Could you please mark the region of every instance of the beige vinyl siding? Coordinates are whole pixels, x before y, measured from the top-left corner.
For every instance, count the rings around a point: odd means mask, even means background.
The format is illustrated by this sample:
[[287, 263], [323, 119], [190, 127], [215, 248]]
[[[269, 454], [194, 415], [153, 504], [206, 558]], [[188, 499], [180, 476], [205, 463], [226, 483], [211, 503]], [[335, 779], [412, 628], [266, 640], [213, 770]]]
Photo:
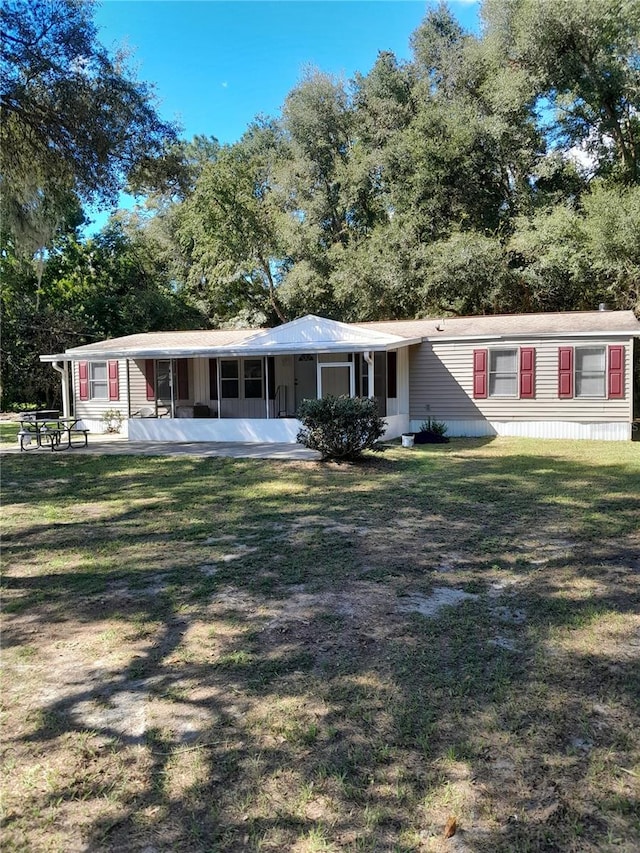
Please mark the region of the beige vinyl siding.
[[145, 360], [139, 360], [135, 361], [129, 361], [129, 371], [130, 393], [131, 404], [130, 409], [131, 414], [139, 412], [141, 408], [153, 405], [153, 403], [147, 400], [146, 387]]
[[[421, 420], [428, 416], [447, 421], [474, 420], [572, 421], [579, 422], [629, 422], [631, 418], [632, 357], [630, 340], [602, 337], [595, 338], [581, 336], [536, 340], [532, 339], [524, 340], [426, 342], [410, 350], [410, 415], [412, 420]], [[609, 400], [605, 398], [582, 398], [558, 399], [558, 347], [607, 346], [613, 344], [625, 346], [625, 399]], [[534, 346], [536, 353], [535, 398], [501, 397], [473, 398], [473, 352], [477, 349], [505, 349]]]
[[[265, 400], [260, 398], [250, 399], [246, 399], [226, 398], [221, 401], [221, 413], [223, 418], [255, 418], [259, 419], [266, 418], [266, 404]], [[270, 406], [270, 414], [273, 415], [273, 403]]]
[[126, 419], [128, 412], [126, 365], [125, 360], [118, 360], [119, 380], [119, 400], [99, 399], [79, 400], [79, 362], [72, 362], [72, 375], [74, 414], [84, 420], [96, 422], [101, 422], [105, 412], [109, 410], [119, 410]]

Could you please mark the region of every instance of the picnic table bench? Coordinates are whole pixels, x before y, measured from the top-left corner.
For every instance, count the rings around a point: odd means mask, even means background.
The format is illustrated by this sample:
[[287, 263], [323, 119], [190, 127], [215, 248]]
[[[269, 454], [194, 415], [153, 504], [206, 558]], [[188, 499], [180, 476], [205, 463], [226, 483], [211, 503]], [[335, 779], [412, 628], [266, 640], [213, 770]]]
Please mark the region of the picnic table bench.
[[[73, 417], [69, 418], [59, 417], [59, 413], [52, 410], [43, 410], [30, 413], [22, 413], [20, 418], [18, 436], [21, 452], [30, 449], [46, 448], [54, 451], [88, 446], [88, 436], [89, 430], [85, 427], [80, 418]], [[81, 443], [73, 442], [78, 435], [81, 439]]]

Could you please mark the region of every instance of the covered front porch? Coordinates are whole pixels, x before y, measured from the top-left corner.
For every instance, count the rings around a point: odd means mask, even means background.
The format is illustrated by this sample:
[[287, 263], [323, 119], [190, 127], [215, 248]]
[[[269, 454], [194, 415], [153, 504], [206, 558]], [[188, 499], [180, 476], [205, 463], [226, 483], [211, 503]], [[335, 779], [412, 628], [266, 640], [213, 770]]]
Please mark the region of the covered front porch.
[[200, 346], [193, 346], [195, 333], [153, 333], [80, 347], [59, 356], [46, 356], [63, 375], [63, 395], [67, 361], [71, 368], [74, 410], [95, 430], [106, 411], [116, 408], [122, 413], [130, 441], [217, 442], [295, 442], [301, 425], [296, 416], [301, 400], [343, 395], [373, 397], [387, 425], [386, 438], [396, 437], [409, 428], [409, 371], [408, 346], [419, 341], [309, 316], [270, 330], [237, 332], [228, 340], [220, 340], [224, 332], [201, 332]]
[[406, 351], [350, 352], [335, 353], [300, 353], [259, 356], [145, 360], [144, 365], [134, 362], [128, 366], [130, 411], [128, 428], [130, 439], [137, 440], [215, 441], [252, 441], [295, 442], [300, 426], [295, 414], [302, 400], [343, 395], [373, 397], [381, 414], [386, 419], [389, 437], [397, 435], [408, 428], [408, 405], [403, 406], [400, 391], [407, 381]]

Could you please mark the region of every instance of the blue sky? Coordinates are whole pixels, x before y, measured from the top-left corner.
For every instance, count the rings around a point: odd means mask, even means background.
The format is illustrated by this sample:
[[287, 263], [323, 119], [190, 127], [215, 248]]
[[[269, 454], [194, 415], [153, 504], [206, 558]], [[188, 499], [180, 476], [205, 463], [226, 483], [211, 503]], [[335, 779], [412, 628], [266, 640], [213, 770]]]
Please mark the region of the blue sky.
[[[100, 41], [111, 50], [124, 46], [131, 52], [130, 63], [139, 79], [154, 85], [161, 117], [179, 122], [185, 139], [198, 134], [213, 135], [226, 144], [238, 139], [256, 114], [277, 115], [289, 91], [296, 85], [308, 65], [350, 80], [356, 71], [369, 72], [380, 50], [392, 50], [401, 60], [410, 58], [409, 38], [432, 4], [420, 0], [317, 0], [308, 3], [297, 0], [236, 0], [232, 2], [198, 0], [103, 0], [95, 16]], [[448, 4], [466, 29], [477, 28], [479, 3], [460, 0]], [[105, 223], [107, 211], [95, 211], [93, 230]]]

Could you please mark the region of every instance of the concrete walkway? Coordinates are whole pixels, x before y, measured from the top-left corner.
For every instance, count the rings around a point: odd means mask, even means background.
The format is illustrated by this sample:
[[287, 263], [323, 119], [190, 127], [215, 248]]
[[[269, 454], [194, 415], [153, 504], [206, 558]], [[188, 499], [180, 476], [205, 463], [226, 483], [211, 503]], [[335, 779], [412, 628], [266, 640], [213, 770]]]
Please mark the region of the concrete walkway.
[[[188, 456], [211, 457], [254, 458], [289, 460], [319, 460], [321, 455], [298, 444], [278, 443], [253, 443], [197, 442], [174, 443], [150, 441], [129, 441], [126, 437], [119, 435], [90, 435], [87, 447], [55, 450], [54, 455], [84, 455], [89, 454], [112, 455]], [[20, 454], [18, 442], [14, 444], [0, 444], [0, 454]], [[25, 450], [21, 456], [51, 454], [53, 452], [47, 448]]]

